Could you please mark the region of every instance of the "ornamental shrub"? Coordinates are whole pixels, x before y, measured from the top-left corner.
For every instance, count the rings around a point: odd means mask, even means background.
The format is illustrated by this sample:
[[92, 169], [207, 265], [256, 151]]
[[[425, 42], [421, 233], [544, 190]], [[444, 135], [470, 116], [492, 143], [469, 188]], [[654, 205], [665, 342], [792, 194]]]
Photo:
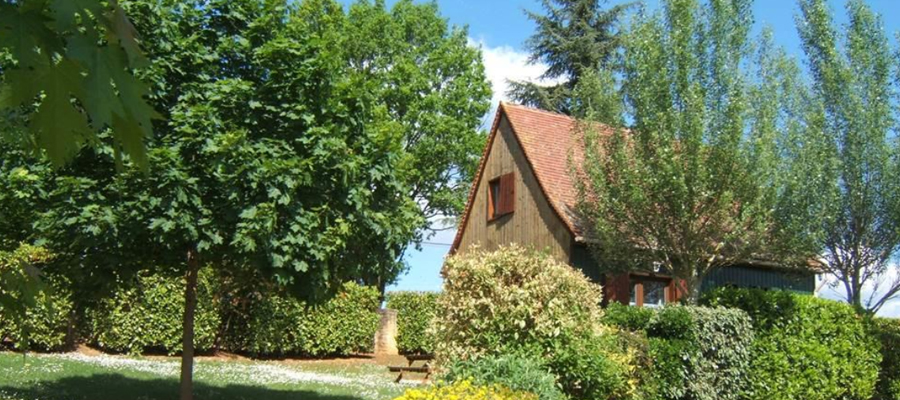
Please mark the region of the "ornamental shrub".
[[401, 396], [393, 400], [538, 400], [537, 396], [531, 393], [517, 392], [499, 385], [485, 386], [478, 386], [467, 380], [463, 380], [447, 385], [438, 385], [425, 389], [409, 389]]
[[373, 339], [378, 325], [379, 292], [375, 288], [362, 286], [348, 282], [335, 297], [322, 304], [311, 306], [286, 294], [278, 292], [277, 288], [256, 293], [242, 309], [229, 308], [225, 311], [228, 328], [226, 332], [227, 347], [232, 351], [268, 356], [280, 356], [294, 354], [317, 356], [336, 355], [347, 355], [370, 351], [374, 343]]
[[34, 298], [34, 304], [26, 309], [24, 320], [18, 321], [10, 316], [4, 315], [0, 309], [0, 340], [5, 337], [11, 339], [17, 348], [44, 351], [56, 351], [63, 350], [68, 343], [69, 330], [73, 307], [68, 281], [61, 277], [52, 276], [45, 279], [44, 290], [36, 294]]
[[469, 360], [452, 362], [445, 366], [445, 371], [441, 378], [451, 382], [469, 379], [473, 384], [481, 386], [501, 385], [516, 391], [534, 393], [539, 400], [568, 400], [557, 385], [555, 376], [540, 358], [522, 353], [500, 355], [488, 355]]
[[900, 400], [900, 320], [879, 318], [874, 318], [869, 323], [869, 330], [874, 337], [880, 341], [881, 354], [882, 358], [874, 400]]
[[387, 294], [387, 302], [386, 307], [397, 311], [398, 319], [398, 326], [397, 345], [400, 352], [407, 354], [429, 354], [434, 352], [434, 340], [430, 326], [435, 316], [439, 294], [435, 292], [392, 292]]
[[437, 315], [433, 329], [436, 340], [436, 354], [439, 364], [443, 360], [467, 360], [483, 354], [497, 354], [516, 348], [529, 347], [545, 354], [555, 348], [554, 343], [566, 337], [590, 337], [603, 331], [599, 323], [602, 312], [600, 307], [601, 291], [599, 286], [592, 283], [580, 272], [546, 254], [529, 251], [514, 245], [491, 253], [476, 249], [448, 258], [443, 269], [444, 279], [443, 293], [438, 300]]
[[[87, 311], [86, 316], [91, 341], [105, 350], [138, 354], [146, 350], [156, 350], [174, 354], [181, 350], [182, 332], [182, 321], [184, 310], [184, 286], [183, 279], [160, 274], [140, 274], [132, 284], [123, 285], [111, 296], [100, 300], [97, 305]], [[218, 303], [215, 297], [216, 289], [216, 277], [212, 268], [205, 267], [200, 270], [197, 291], [197, 306], [194, 325], [195, 335], [194, 342], [196, 350], [201, 352], [213, 350], [220, 323]]]
[[672, 306], [657, 309], [630, 307], [612, 304], [608, 309], [604, 321], [616, 326], [646, 335], [648, 343], [647, 350], [651, 370], [644, 378], [642, 391], [666, 399], [737, 399], [748, 382], [746, 372], [750, 363], [753, 339], [753, 333], [750, 318], [745, 312], [736, 309]]
[[485, 252], [477, 249], [448, 259], [444, 268], [444, 290], [438, 301], [437, 315], [435, 319], [436, 357], [439, 365], [510, 353], [527, 353], [546, 360], [564, 393], [571, 398], [588, 399], [606, 399], [622, 397], [633, 391], [636, 382], [633, 376], [632, 354], [617, 344], [615, 331], [601, 325], [602, 310], [599, 306], [601, 295], [600, 287], [590, 281], [580, 272], [546, 254], [529, 251], [514, 245], [491, 252]]
[[749, 372], [749, 386], [742, 396], [747, 399], [772, 400], [798, 400], [869, 399], [873, 396], [881, 360], [879, 345], [874, 337], [867, 335], [864, 322], [849, 305], [833, 301], [781, 291], [765, 291], [757, 289], [718, 289], [705, 295], [702, 302], [713, 305], [742, 308], [751, 315], [756, 332], [753, 348], [753, 356]]

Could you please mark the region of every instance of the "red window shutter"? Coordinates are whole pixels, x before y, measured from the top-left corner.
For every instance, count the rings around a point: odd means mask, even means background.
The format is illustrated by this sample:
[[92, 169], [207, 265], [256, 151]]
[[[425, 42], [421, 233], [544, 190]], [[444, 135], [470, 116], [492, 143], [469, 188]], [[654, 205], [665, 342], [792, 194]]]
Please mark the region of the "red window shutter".
[[515, 173], [507, 173], [509, 174], [502, 175], [500, 179], [500, 209], [498, 214], [505, 214], [512, 213], [515, 208]]

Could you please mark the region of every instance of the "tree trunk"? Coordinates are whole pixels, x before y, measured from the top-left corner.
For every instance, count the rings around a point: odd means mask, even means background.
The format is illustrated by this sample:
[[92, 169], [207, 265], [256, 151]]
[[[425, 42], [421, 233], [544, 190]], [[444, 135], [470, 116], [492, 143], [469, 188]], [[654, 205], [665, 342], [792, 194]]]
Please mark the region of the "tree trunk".
[[681, 299], [681, 303], [685, 305], [696, 305], [699, 303], [700, 293], [700, 279], [698, 275], [695, 271], [691, 271], [689, 276], [684, 277], [679, 280], [683, 291]]
[[193, 390], [193, 383], [192, 376], [194, 349], [194, 316], [197, 300], [197, 288], [199, 264], [197, 257], [196, 251], [192, 249], [188, 251], [186, 281], [184, 299], [185, 297], [185, 305], [183, 317], [183, 332], [181, 368], [180, 397], [181, 400], [192, 400]]

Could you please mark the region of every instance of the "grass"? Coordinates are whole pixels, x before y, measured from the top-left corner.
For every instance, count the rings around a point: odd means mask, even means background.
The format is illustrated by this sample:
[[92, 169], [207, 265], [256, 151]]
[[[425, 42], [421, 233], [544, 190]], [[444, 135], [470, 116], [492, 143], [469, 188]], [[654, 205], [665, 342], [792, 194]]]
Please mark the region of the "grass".
[[[140, 400], [171, 399], [177, 397], [179, 366], [177, 358], [147, 359], [112, 356], [87, 356], [75, 353], [61, 354], [30, 354], [26, 356], [8, 352], [0, 354], [0, 400]], [[195, 400], [289, 399], [332, 400], [388, 400], [400, 395], [407, 386], [393, 383], [385, 367], [376, 365], [336, 365], [324, 363], [291, 364], [260, 361], [202, 361], [196, 361], [194, 370]]]

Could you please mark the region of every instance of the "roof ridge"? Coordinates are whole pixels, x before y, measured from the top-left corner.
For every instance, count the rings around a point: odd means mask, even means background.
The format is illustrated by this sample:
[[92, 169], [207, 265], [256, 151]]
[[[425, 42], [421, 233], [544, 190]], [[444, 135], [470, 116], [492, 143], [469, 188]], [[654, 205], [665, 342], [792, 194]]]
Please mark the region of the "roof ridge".
[[569, 115], [561, 113], [523, 105], [510, 102], [501, 101], [499, 105], [525, 110], [531, 112], [535, 112], [555, 116], [565, 118], [573, 121], [577, 121], [577, 119]]

